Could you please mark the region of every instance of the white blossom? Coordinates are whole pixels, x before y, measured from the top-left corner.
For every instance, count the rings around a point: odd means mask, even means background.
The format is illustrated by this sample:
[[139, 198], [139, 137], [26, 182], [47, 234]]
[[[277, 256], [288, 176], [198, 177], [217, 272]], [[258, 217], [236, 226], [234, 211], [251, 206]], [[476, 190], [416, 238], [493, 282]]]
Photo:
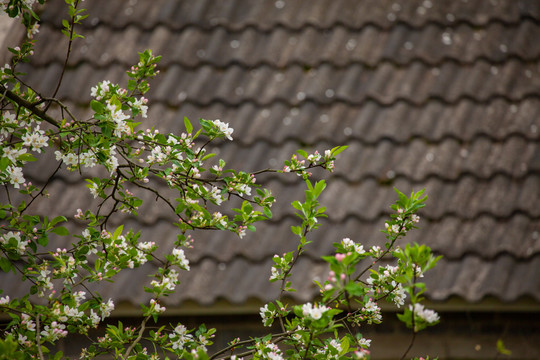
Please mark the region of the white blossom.
[[209, 194], [211, 198], [217, 205], [222, 205], [220, 204], [224, 201], [223, 200], [220, 189], [214, 186], [213, 185], [209, 193]]
[[181, 268], [186, 270], [189, 271], [190, 269], [189, 262], [185, 256], [183, 249], [180, 249], [177, 248], [173, 249], [172, 254], [175, 258], [178, 264]]
[[371, 341], [371, 339], [370, 339], [363, 338], [358, 341], [359, 345], [367, 347], [370, 347]]
[[17, 149], [10, 147], [6, 147], [3, 149], [4, 155], [4, 157], [7, 157], [11, 162], [15, 163], [19, 158], [19, 157], [27, 152], [26, 148]]
[[9, 174], [9, 179], [10, 183], [15, 187], [13, 188], [20, 188], [20, 185], [25, 183], [25, 179], [22, 170], [22, 168], [14, 166], [10, 166], [6, 169], [8, 176]]
[[114, 310], [115, 307], [113, 302], [112, 299], [110, 299], [106, 302], [108, 303], [101, 303], [100, 305], [101, 319], [103, 320], [111, 314], [112, 310]]
[[314, 307], [312, 304], [308, 302], [302, 306], [302, 311], [303, 315], [307, 317], [308, 316], [315, 320], [317, 320], [321, 318], [324, 312], [328, 311], [330, 309], [329, 308], [323, 305], [317, 305], [317, 303]]
[[[418, 303], [417, 303], [415, 304], [414, 305], [414, 314], [424, 320], [428, 323], [433, 323], [439, 320], [439, 316], [438, 315], [434, 310], [426, 309], [422, 304]], [[411, 310], [413, 309], [412, 305], [408, 305]]]
[[140, 97], [142, 98], [132, 101], [130, 101], [129, 104], [132, 107], [140, 111], [141, 115], [143, 118], [147, 118], [147, 114], [148, 106], [146, 105], [147, 101], [148, 100], [143, 97]]
[[165, 307], [160, 305], [155, 299], [151, 299], [150, 302], [150, 303], [153, 308], [157, 313], [161, 313], [165, 311], [166, 309]]
[[33, 132], [29, 132], [22, 136], [23, 144], [24, 146], [31, 147], [32, 151], [42, 151], [40, 150], [48, 144], [49, 137], [44, 134], [46, 133], [37, 126]]
[[214, 125], [216, 125], [221, 133], [225, 135], [229, 140], [233, 140], [231, 134], [233, 133], [234, 129], [230, 128], [228, 123], [225, 123], [221, 121], [218, 119], [217, 119], [213, 121]]
[[260, 315], [262, 319], [264, 325], [267, 326], [271, 326], [271, 323], [267, 325], [266, 325], [267, 321], [274, 318], [276, 316], [276, 312], [274, 311], [269, 310], [268, 305], [269, 304], [265, 304], [265, 306], [260, 308]]

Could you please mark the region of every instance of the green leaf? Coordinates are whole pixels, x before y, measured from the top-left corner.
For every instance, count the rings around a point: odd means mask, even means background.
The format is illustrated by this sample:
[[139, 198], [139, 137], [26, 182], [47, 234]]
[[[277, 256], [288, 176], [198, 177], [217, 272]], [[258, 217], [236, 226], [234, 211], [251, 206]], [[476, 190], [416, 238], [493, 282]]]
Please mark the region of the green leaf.
[[120, 225], [114, 232], [112, 238], [113, 240], [118, 238], [122, 233], [123, 229], [123, 225]]
[[348, 146], [337, 146], [339, 147], [334, 147], [331, 151], [332, 156], [336, 156], [348, 148]]
[[253, 212], [253, 208], [251, 204], [246, 201], [244, 201], [242, 205], [242, 209], [245, 215], [246, 214], [251, 214]]
[[299, 149], [298, 151], [297, 149], [297, 153], [305, 158], [309, 157], [308, 156], [307, 152], [303, 150]]
[[292, 205], [296, 210], [300, 211], [303, 211], [302, 204], [298, 201], [294, 201], [293, 203], [292, 201]]
[[357, 283], [353, 281], [351, 281], [345, 286], [345, 290], [351, 295], [356, 297], [359, 296], [363, 296], [365, 293], [365, 288]]
[[316, 182], [314, 189], [315, 197], [318, 197], [326, 187], [326, 184], [324, 180], [323, 180]]
[[10, 160], [6, 157], [4, 157], [0, 159], [0, 171], [3, 172], [5, 171], [10, 164]]
[[215, 156], [217, 154], [213, 153], [210, 153], [206, 155], [200, 160], [204, 162], [206, 160], [210, 158]]
[[188, 134], [191, 134], [193, 130], [193, 127], [191, 123], [187, 117], [184, 117], [184, 123], [186, 130]]
[[342, 351], [341, 349], [340, 354], [340, 355], [344, 355], [349, 351], [350, 343], [348, 338], [346, 337], [344, 337], [341, 342]]
[[44, 236], [42, 236], [38, 238], [38, 241], [37, 239], [39, 245], [43, 246], [47, 246], [48, 244], [48, 237]]
[[503, 355], [510, 355], [513, 353], [508, 349], [506, 348], [502, 339], [498, 339], [497, 342], [497, 349], [498, 353], [502, 354]]
[[61, 226], [53, 229], [52, 232], [56, 234], [61, 236], [65, 236], [69, 235], [69, 232], [65, 227]]
[[291, 226], [291, 230], [293, 234], [297, 235], [301, 235], [302, 231], [302, 228], [299, 226]]
[[17, 159], [21, 161], [28, 162], [36, 161], [36, 159], [33, 155], [28, 153], [24, 153], [24, 154], [19, 155]]
[[61, 351], [57, 352], [51, 359], [52, 360], [58, 360], [62, 359], [63, 355], [63, 352]]
[[2, 257], [0, 259], [0, 268], [5, 272], [9, 272], [11, 269], [12, 265], [10, 261], [6, 258]]
[[104, 108], [104, 106], [102, 103], [95, 100], [92, 100], [90, 104], [91, 107], [94, 112], [98, 113], [102, 113]]
[[61, 222], [66, 222], [67, 220], [68, 219], [64, 216], [58, 216], [56, 217], [50, 221], [50, 225], [51, 227]]

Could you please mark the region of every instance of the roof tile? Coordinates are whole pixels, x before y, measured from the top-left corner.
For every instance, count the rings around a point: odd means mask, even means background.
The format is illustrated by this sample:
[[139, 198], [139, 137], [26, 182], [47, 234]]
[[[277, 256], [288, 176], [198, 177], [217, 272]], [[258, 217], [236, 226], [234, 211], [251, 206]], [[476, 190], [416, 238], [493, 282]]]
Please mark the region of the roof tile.
[[[137, 61], [136, 52], [151, 46], [155, 54], [164, 54], [160, 77], [152, 82], [148, 124], [164, 131], [182, 132], [182, 117], [220, 119], [231, 124], [235, 141], [218, 144], [213, 150], [232, 167], [253, 170], [269, 167], [278, 168], [300, 146], [321, 151], [339, 144], [350, 145], [341, 158], [321, 200], [331, 216], [315, 234], [306, 258], [299, 263], [295, 277], [302, 288], [295, 296], [306, 302], [318, 291], [309, 281], [315, 277], [325, 280], [327, 269], [318, 257], [332, 252], [332, 243], [348, 236], [369, 246], [381, 243], [380, 229], [395, 197], [391, 185], [405, 192], [426, 187], [430, 199], [422, 214], [421, 230], [414, 231], [404, 240], [425, 243], [445, 257], [427, 278], [430, 299], [443, 301], [454, 295], [475, 302], [489, 295], [508, 302], [527, 296], [540, 300], [538, 274], [540, 263], [540, 213], [536, 204], [540, 194], [540, 121], [540, 43], [534, 41], [540, 31], [540, 4], [532, 1], [500, 0], [496, 2], [355, 0], [309, 2], [293, 0], [263, 2], [252, 0], [223, 2], [207, 0], [197, 2], [161, 0], [136, 4], [122, 1], [96, 0], [88, 4], [90, 16], [80, 28], [86, 39], [75, 43], [59, 96], [68, 104], [79, 106], [90, 101], [90, 90], [80, 84], [94, 85], [104, 79], [125, 85], [124, 68]], [[243, 239], [217, 232], [196, 234], [197, 246], [189, 252], [193, 270], [182, 275], [183, 290], [178, 297], [167, 299], [174, 305], [190, 299], [205, 305], [222, 298], [237, 304], [252, 298], [267, 302], [274, 294], [266, 281], [273, 254], [294, 249], [289, 228], [296, 220], [287, 201], [303, 193], [303, 185], [295, 175], [283, 179], [272, 175], [257, 179], [268, 184], [282, 200], [274, 206], [274, 219]], [[59, 12], [64, 12], [62, 2], [52, 2], [43, 9], [40, 35], [50, 40], [38, 43], [27, 80], [46, 96], [53, 91], [62, 70], [66, 41], [53, 33], [61, 27]], [[91, 203], [91, 194], [77, 188], [63, 168], [49, 186], [50, 192], [65, 195], [53, 206], [35, 204], [38, 212], [74, 214], [78, 202]], [[143, 208], [149, 214], [137, 223], [130, 217], [114, 220], [141, 230], [145, 236], [174, 239], [174, 228], [167, 225], [171, 216], [146, 193]], [[144, 301], [146, 294], [134, 294], [120, 286], [103, 289], [106, 295], [136, 303]], [[47, 161], [33, 165], [26, 177], [42, 183], [53, 170]], [[143, 279], [150, 270], [137, 269], [132, 273]], [[118, 277], [119, 284], [132, 288], [128, 277]], [[78, 114], [88, 119], [90, 111], [78, 108]], [[173, 243], [165, 242], [162, 252]]]

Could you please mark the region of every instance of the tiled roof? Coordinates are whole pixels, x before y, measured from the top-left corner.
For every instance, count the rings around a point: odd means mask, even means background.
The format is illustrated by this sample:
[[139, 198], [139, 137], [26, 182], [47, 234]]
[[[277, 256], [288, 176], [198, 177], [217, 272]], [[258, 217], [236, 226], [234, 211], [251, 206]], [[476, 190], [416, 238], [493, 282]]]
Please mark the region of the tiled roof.
[[[96, 0], [84, 3], [90, 15], [80, 30], [87, 38], [76, 42], [59, 96], [68, 103], [79, 106], [90, 100], [89, 87], [104, 79], [122, 83], [125, 68], [137, 60], [136, 52], [148, 48], [163, 56], [160, 77], [151, 84], [149, 122], [163, 130], [180, 132], [183, 118], [220, 118], [233, 125], [235, 141], [216, 148], [231, 167], [253, 170], [268, 167], [281, 167], [284, 159], [301, 146], [322, 150], [337, 145], [348, 145], [321, 200], [331, 216], [315, 234], [307, 257], [298, 264], [296, 278], [300, 290], [292, 296], [304, 302], [318, 293], [309, 281], [315, 277], [325, 280], [327, 270], [319, 256], [332, 252], [332, 243], [348, 236], [367, 245], [380, 244], [383, 238], [379, 231], [395, 197], [392, 185], [406, 192], [425, 187], [430, 200], [422, 215], [421, 229], [411, 233], [407, 240], [425, 243], [445, 257], [426, 279], [429, 299], [442, 302], [456, 296], [473, 303], [490, 296], [507, 303], [527, 297], [540, 301], [540, 57], [540, 2], [523, 0], [459, 1], [334, 0], [220, 1], [124, 1]], [[196, 235], [196, 247], [191, 251], [192, 271], [182, 275], [182, 289], [167, 301], [174, 305], [190, 299], [207, 306], [222, 298], [237, 304], [252, 299], [269, 301], [278, 291], [267, 283], [272, 255], [295, 248], [289, 229], [295, 222], [291, 207], [283, 200], [276, 205], [274, 219], [244, 239], [214, 232]], [[62, 67], [66, 41], [59, 32], [64, 3], [56, 0], [44, 8], [36, 53], [27, 81], [46, 94], [52, 92]], [[149, 197], [145, 207], [151, 211], [136, 225], [167, 247], [167, 239], [174, 239], [174, 228], [167, 226], [168, 216]], [[51, 191], [69, 195], [51, 211], [76, 210], [76, 200], [91, 201], [89, 194], [77, 192], [63, 171], [51, 185]], [[144, 275], [140, 268], [119, 278], [116, 284], [101, 293], [137, 304], [148, 295], [134, 292], [133, 275]], [[277, 196], [287, 200], [300, 197], [304, 186], [294, 178], [265, 177]], [[29, 175], [36, 181], [45, 180], [47, 165], [36, 165]], [[51, 212], [50, 204], [38, 210]]]

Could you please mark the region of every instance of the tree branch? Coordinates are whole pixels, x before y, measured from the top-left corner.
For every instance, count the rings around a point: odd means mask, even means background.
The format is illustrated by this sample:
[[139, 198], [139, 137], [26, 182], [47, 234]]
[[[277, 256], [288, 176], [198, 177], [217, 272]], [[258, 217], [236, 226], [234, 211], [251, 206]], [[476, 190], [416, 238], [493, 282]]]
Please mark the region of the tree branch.
[[50, 124], [58, 128], [60, 127], [60, 125], [57, 120], [56, 120], [50, 116], [44, 111], [37, 107], [37, 105], [26, 100], [7, 88], [3, 85], [0, 85], [0, 90], [5, 93], [6, 97], [14, 102], [18, 105], [27, 109], [35, 115]]
[[138, 342], [139, 343], [142, 338], [143, 335], [145, 330], [147, 321], [151, 318], [151, 316], [147, 316], [142, 322], [141, 324], [141, 328], [140, 329], [137, 337], [134, 341], [128, 348], [124, 356], [124, 359], [126, 359], [130, 356], [129, 355]]

